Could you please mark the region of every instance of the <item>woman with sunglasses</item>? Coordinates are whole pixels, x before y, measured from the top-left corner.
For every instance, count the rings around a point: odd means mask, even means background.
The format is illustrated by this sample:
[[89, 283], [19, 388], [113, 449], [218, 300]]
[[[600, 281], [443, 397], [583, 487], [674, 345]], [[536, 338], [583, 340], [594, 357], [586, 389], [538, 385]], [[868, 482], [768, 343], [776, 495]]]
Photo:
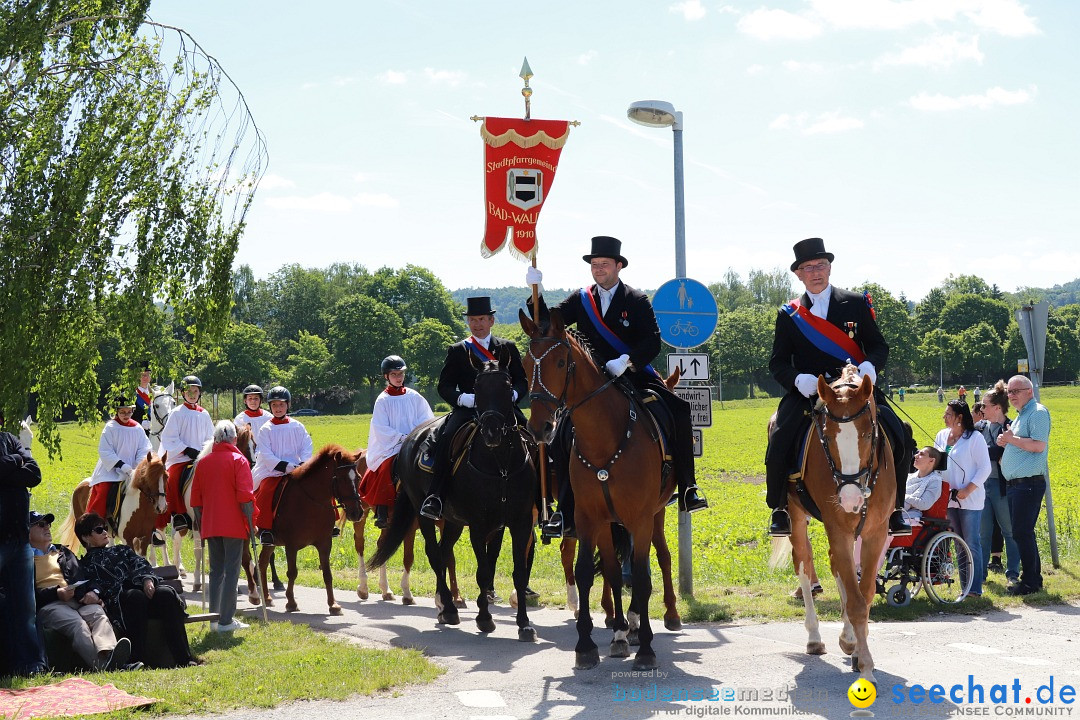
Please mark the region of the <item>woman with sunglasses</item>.
[[147, 621], [152, 618], [162, 621], [166, 643], [176, 666], [199, 664], [190, 651], [185, 626], [186, 615], [184, 602], [171, 587], [159, 583], [148, 562], [126, 545], [111, 545], [106, 521], [100, 515], [91, 512], [83, 515], [75, 524], [75, 531], [80, 541], [87, 550], [80, 563], [87, 579], [97, 585], [109, 619], [120, 633], [130, 639], [132, 647], [131, 659], [153, 666], [146, 653]]

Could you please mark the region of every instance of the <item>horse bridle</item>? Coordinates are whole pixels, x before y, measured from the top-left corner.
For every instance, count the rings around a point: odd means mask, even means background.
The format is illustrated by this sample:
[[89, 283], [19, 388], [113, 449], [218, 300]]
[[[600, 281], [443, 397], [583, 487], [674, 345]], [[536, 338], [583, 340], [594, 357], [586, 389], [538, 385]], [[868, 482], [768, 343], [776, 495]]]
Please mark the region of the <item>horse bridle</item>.
[[[531, 338], [529, 357], [534, 362], [532, 375], [530, 379], [530, 401], [545, 403], [554, 407], [553, 413], [557, 419], [565, 416], [569, 418], [573, 411], [579, 408], [605, 390], [614, 383], [614, 379], [610, 378], [578, 402], [571, 406], [566, 407], [566, 398], [569, 386], [575, 374], [577, 364], [572, 359], [572, 348], [569, 341], [564, 338], [548, 337]], [[542, 378], [541, 363], [551, 351], [560, 345], [566, 347], [566, 361], [567, 367], [562, 392], [557, 399], [544, 383]], [[531, 342], [550, 342], [555, 344], [543, 352], [540, 357], [536, 357], [532, 350]], [[533, 390], [537, 385], [545, 392], [540, 393]]]
[[[346, 500], [350, 500], [355, 501], [358, 507], [362, 508], [362, 501], [355, 480], [355, 463], [337, 463], [331, 479], [331, 494], [335, 503], [334, 507], [347, 510], [345, 504]], [[348, 495], [339, 494], [337, 490], [338, 486], [342, 479], [338, 476], [342, 469], [348, 469], [352, 473], [346, 473], [345, 481], [346, 479], [350, 492]]]
[[[505, 436], [511, 432], [513, 425], [507, 422], [507, 414], [498, 410], [491, 409], [478, 413], [477, 420], [478, 425], [481, 429], [492, 420], [498, 423], [499, 431], [500, 435]], [[501, 375], [510, 385], [510, 374], [505, 370], [499, 368], [485, 371], [481, 374], [488, 375]], [[477, 377], [479, 380], [480, 374]]]
[[151, 414], [161, 427], [157, 432], [151, 431], [150, 435], [159, 437], [165, 426], [168, 420], [169, 413], [165, 413], [164, 418], [158, 415], [156, 404], [156, 400], [161, 397], [170, 397], [169, 393], [162, 393], [155, 394], [150, 403], [150, 410]]

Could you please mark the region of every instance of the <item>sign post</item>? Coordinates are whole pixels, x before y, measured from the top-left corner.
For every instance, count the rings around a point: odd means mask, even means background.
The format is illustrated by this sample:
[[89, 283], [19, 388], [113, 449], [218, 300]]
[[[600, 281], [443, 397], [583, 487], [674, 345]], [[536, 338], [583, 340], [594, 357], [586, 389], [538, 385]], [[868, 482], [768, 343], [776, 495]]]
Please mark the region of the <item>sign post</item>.
[[[1043, 378], [1049, 302], [1044, 301], [1034, 304], [1024, 305], [1015, 313], [1021, 335], [1024, 341], [1027, 352], [1027, 358], [1021, 361], [1029, 375], [1033, 385], [1034, 401], [1041, 402], [1040, 390]], [[1046, 487], [1045, 500], [1052, 561], [1054, 567], [1059, 569], [1060, 563], [1055, 524], [1049, 470], [1048, 465], [1045, 469], [1046, 477]]]

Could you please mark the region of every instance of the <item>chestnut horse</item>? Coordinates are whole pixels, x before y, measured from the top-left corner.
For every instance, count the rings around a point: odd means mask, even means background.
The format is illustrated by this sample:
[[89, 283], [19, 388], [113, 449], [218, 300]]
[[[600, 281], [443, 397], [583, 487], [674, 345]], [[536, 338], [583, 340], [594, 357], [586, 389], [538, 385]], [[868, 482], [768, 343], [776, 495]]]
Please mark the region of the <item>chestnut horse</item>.
[[[320, 449], [313, 457], [287, 476], [275, 498], [273, 532], [278, 545], [284, 546], [287, 562], [286, 610], [292, 612], [298, 609], [294, 594], [294, 585], [297, 574], [296, 557], [298, 550], [313, 545], [318, 552], [330, 615], [339, 615], [343, 612], [334, 597], [330, 555], [336, 518], [334, 506], [341, 507], [349, 521], [358, 522], [362, 515], [356, 472], [356, 453], [348, 451], [338, 445], [331, 444]], [[273, 605], [266, 585], [266, 570], [275, 546], [262, 546], [258, 560], [263, 599], [267, 606]]]
[[[167, 511], [165, 500], [165, 471], [163, 459], [149, 452], [145, 459], [139, 463], [130, 479], [122, 481], [120, 491], [122, 495], [119, 516], [113, 539], [131, 546], [140, 556], [147, 557], [157, 516]], [[70, 512], [56, 533], [60, 544], [75, 548], [78, 542], [74, 529], [75, 521], [85, 513], [90, 493], [90, 482], [88, 477], [79, 483], [72, 493]]]
[[[814, 425], [807, 440], [802, 469], [802, 481], [811, 500], [818, 506], [828, 539], [831, 570], [837, 584], [843, 608], [843, 628], [839, 640], [842, 651], [852, 657], [852, 666], [865, 679], [874, 683], [873, 664], [867, 641], [869, 610], [875, 594], [876, 569], [887, 536], [888, 518], [894, 507], [895, 470], [891, 446], [878, 420], [872, 382], [868, 376], [859, 379], [858, 369], [849, 363], [831, 386], [820, 375], [818, 381], [818, 401], [814, 409]], [[820, 635], [811, 582], [816, 577], [807, 527], [810, 514], [793, 488], [787, 497], [792, 526], [790, 549], [806, 613], [805, 626], [809, 634], [807, 654], [825, 654], [825, 647]], [[778, 566], [789, 544], [786, 538], [774, 538], [771, 565]], [[861, 536], [861, 579], [857, 576], [854, 543]], [[880, 482], [880, 492], [873, 492]]]
[[[365, 531], [368, 518], [373, 508], [362, 501], [363, 513], [359, 521], [353, 523], [353, 539], [358, 558], [358, 581], [357, 592], [359, 599], [366, 600], [369, 596], [367, 569], [365, 561]], [[414, 552], [415, 538], [419, 525], [418, 519], [405, 537], [402, 544], [404, 569], [400, 584], [403, 605], [411, 605], [415, 604], [410, 585], [411, 570], [414, 563]], [[464, 608], [465, 604], [460, 595], [456, 575], [456, 563], [452, 549], [447, 561], [450, 591], [456, 608]], [[394, 596], [388, 585], [386, 566], [379, 566], [379, 587], [383, 600], [393, 600]], [[356, 465], [357, 478], [362, 478], [367, 469], [366, 450], [361, 450], [358, 454]], [[384, 542], [388, 531], [387, 527], [380, 530], [376, 543], [377, 548]], [[437, 526], [441, 529], [444, 522], [438, 521]], [[395, 458], [390, 458], [385, 462], [393, 462]]]
[[648, 562], [657, 514], [665, 507], [676, 486], [672, 472], [664, 478], [662, 448], [629, 397], [606, 376], [576, 335], [567, 332], [561, 313], [552, 309], [548, 326], [542, 329], [521, 310], [518, 319], [530, 339], [529, 352], [523, 362], [530, 379], [530, 394], [533, 400], [529, 429], [539, 442], [551, 441], [557, 416], [574, 423], [575, 435], [571, 449], [570, 481], [576, 498], [575, 519], [579, 541], [575, 578], [582, 601], [577, 620], [576, 669], [592, 668], [599, 663], [599, 651], [591, 637], [592, 625], [588, 599], [594, 576], [594, 547], [599, 550], [603, 576], [614, 592], [614, 635], [610, 648], [611, 657], [629, 657], [629, 624], [623, 613], [621, 564], [617, 553], [632, 550], [632, 592], [629, 610], [639, 619], [639, 645], [633, 669], [648, 670], [657, 667], [647, 609], [653, 586]]

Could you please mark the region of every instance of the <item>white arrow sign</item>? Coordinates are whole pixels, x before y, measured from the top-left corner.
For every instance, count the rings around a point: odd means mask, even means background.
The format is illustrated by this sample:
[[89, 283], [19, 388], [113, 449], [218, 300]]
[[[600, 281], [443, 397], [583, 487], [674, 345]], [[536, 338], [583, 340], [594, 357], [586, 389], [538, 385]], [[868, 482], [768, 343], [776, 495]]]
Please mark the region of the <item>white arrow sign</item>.
[[668, 354], [668, 375], [674, 372], [677, 367], [681, 370], [681, 381], [706, 381], [710, 380], [709, 365], [709, 355], [704, 353], [678, 354]]

